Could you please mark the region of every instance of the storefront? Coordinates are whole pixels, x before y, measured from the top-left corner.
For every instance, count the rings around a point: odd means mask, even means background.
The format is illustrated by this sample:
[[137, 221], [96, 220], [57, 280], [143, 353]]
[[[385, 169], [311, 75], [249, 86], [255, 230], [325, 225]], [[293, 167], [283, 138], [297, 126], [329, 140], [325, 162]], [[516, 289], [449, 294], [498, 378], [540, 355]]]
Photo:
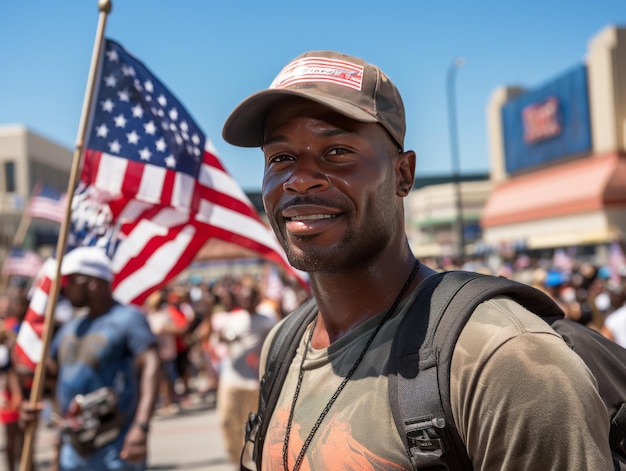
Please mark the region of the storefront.
[[626, 30], [612, 27], [602, 31], [590, 41], [586, 63], [574, 67], [532, 90], [516, 88], [500, 89], [493, 93], [488, 112], [491, 156], [491, 177], [494, 187], [481, 216], [484, 244], [494, 247], [516, 243], [531, 249], [538, 249], [597, 245], [600, 250], [614, 240], [622, 240], [626, 233]]

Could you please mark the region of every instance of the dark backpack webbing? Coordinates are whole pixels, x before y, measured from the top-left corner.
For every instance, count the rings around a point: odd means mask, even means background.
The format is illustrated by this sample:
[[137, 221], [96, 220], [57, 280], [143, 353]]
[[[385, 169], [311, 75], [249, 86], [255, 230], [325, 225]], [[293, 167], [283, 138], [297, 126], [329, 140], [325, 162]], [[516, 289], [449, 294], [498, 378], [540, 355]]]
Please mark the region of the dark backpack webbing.
[[[624, 405], [626, 398], [626, 350], [595, 331], [575, 322], [563, 318], [563, 312], [553, 300], [543, 292], [511, 280], [468, 272], [454, 271], [432, 275], [424, 283], [424, 287], [400, 325], [394, 343], [390, 360], [392, 367], [390, 377], [390, 401], [396, 424], [404, 440], [415, 469], [428, 469], [471, 470], [472, 466], [454, 423], [450, 401], [450, 369], [452, 356], [456, 342], [467, 321], [479, 304], [496, 296], [509, 297], [550, 324], [585, 362], [596, 378], [601, 396], [612, 419], [610, 444], [614, 453], [615, 469], [624, 469], [623, 439], [626, 433], [626, 409]], [[425, 332], [416, 340], [416, 332]], [[412, 397], [421, 400], [408, 400]]]
[[299, 343], [306, 329], [317, 313], [317, 309], [313, 309], [315, 301], [312, 297], [292, 313], [286, 317], [283, 323], [272, 339], [266, 362], [266, 369], [260, 383], [260, 389], [258, 414], [250, 420], [258, 422], [258, 430], [255, 448], [254, 459], [257, 465], [257, 469], [261, 469], [261, 458], [264, 440], [268, 425], [268, 420], [276, 405], [282, 385], [286, 378], [291, 363], [295, 355]]
[[[468, 319], [479, 304], [496, 296], [509, 297], [553, 326], [573, 350], [581, 356], [598, 381], [600, 393], [612, 417], [611, 436], [611, 447], [614, 451], [616, 470], [626, 470], [622, 464], [626, 431], [626, 375], [615, 371], [616, 365], [626, 372], [626, 350], [592, 330], [574, 322], [563, 319], [563, 312], [548, 295], [524, 284], [502, 278], [461, 271], [435, 273], [420, 283], [418, 294], [399, 326], [393, 342], [390, 357], [389, 388], [390, 404], [396, 425], [415, 469], [448, 470], [472, 470], [471, 463], [454, 423], [450, 402], [450, 366], [455, 344]], [[288, 316], [274, 337], [268, 354], [267, 368], [262, 380], [259, 405], [257, 442], [255, 448], [255, 460], [259, 469], [264, 438], [267, 428], [266, 416], [271, 416], [290, 365], [304, 332], [317, 313], [313, 298]]]
[[468, 319], [480, 303], [495, 296], [506, 295], [533, 312], [541, 312], [548, 317], [563, 317], [562, 311], [548, 296], [525, 285], [502, 278], [486, 276], [471, 272], [453, 271], [434, 274], [422, 282], [421, 290], [399, 326], [391, 351], [389, 385], [390, 403], [396, 425], [405, 443], [409, 457], [415, 469], [472, 469], [470, 460], [454, 423], [450, 402], [450, 366], [455, 344]]

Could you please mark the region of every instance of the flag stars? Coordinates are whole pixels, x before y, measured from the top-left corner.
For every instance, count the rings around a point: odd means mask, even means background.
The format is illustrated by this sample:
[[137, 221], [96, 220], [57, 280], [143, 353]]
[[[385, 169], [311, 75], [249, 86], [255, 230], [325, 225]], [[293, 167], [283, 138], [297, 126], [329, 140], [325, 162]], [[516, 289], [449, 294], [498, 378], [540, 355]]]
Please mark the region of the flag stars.
[[108, 112], [112, 112], [115, 105], [114, 104], [111, 100], [107, 98], [105, 101], [101, 102], [101, 106], [103, 111]]
[[132, 130], [132, 132], [126, 134], [128, 142], [131, 144], [136, 145], [138, 144], [140, 136], [137, 134], [135, 130]]
[[130, 100], [130, 95], [128, 90], [126, 89], [125, 89], [118, 92], [118, 96], [121, 102], [129, 102]]
[[153, 93], [154, 89], [154, 87], [151, 81], [150, 80], [146, 80], [144, 84], [144, 86], [145, 90], [149, 93]]
[[109, 148], [111, 153], [116, 154], [120, 154], [121, 148], [121, 144], [116, 140], [108, 144]]
[[176, 108], [172, 108], [169, 113], [169, 116], [172, 121], [177, 121], [178, 119], [178, 112]]
[[157, 98], [157, 101], [161, 107], [163, 107], [167, 106], [167, 101], [166, 97], [162, 94]]
[[135, 118], [142, 118], [144, 113], [143, 109], [140, 105], [136, 105], [131, 109], [132, 111], [132, 116]]
[[161, 152], [165, 152], [167, 148], [166, 143], [163, 137], [159, 138], [155, 143], [157, 151]]
[[104, 82], [107, 87], [116, 87], [117, 83], [117, 80], [113, 74], [111, 74], [104, 78]]
[[109, 130], [107, 126], [104, 123], [102, 124], [96, 128], [96, 133], [98, 137], [106, 138], [108, 134]]
[[180, 124], [180, 129], [186, 133], [189, 132], [189, 126], [187, 122], [183, 120]]
[[191, 139], [193, 143], [197, 146], [199, 145], [201, 141], [200, 137], [196, 134], [194, 132]]
[[139, 151], [140, 160], [149, 161], [152, 155], [152, 154], [148, 148], [149, 147], [145, 147]]
[[114, 118], [115, 123], [116, 127], [120, 127], [123, 128], [126, 126], [127, 122], [126, 118], [122, 115], [124, 114], [120, 114]]
[[135, 76], [135, 71], [133, 67], [129, 65], [122, 65], [121, 69], [124, 76]]
[[156, 131], [156, 127], [153, 121], [151, 121], [143, 125], [144, 126], [145, 132], [150, 135], [154, 135]]
[[166, 166], [170, 168], [175, 168], [176, 166], [176, 159], [170, 154], [165, 160]]
[[106, 52], [107, 57], [110, 62], [119, 62], [119, 56], [116, 50], [112, 49], [108, 49]]

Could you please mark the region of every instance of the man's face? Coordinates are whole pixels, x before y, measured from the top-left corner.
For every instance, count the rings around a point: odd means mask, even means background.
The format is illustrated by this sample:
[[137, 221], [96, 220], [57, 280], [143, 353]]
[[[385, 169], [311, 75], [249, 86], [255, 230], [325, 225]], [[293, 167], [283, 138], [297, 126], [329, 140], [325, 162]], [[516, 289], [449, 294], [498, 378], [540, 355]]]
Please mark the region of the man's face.
[[398, 191], [398, 162], [400, 153], [397, 146], [380, 125], [355, 121], [324, 107], [305, 100], [295, 98], [286, 100], [267, 115], [264, 128], [264, 143], [265, 167], [262, 192], [264, 204], [270, 223], [291, 264], [297, 268], [310, 272], [340, 271], [379, 255], [398, 231], [403, 233], [402, 206]]
[[67, 276], [63, 277], [63, 282], [62, 293], [70, 302], [75, 307], [84, 307], [87, 305], [88, 297], [88, 283], [93, 280], [93, 278], [79, 274], [72, 274]]

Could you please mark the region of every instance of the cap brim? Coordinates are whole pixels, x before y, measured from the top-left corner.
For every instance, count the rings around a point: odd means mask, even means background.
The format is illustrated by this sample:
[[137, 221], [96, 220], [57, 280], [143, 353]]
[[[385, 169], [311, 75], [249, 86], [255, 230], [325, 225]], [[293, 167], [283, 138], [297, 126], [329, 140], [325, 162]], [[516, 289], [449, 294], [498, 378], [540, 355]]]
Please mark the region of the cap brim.
[[353, 104], [317, 93], [311, 93], [307, 90], [279, 89], [268, 89], [252, 95], [238, 105], [228, 117], [223, 127], [222, 134], [224, 140], [234, 145], [242, 147], [261, 147], [263, 142], [263, 123], [270, 108], [279, 101], [289, 96], [301, 97], [323, 105], [341, 114], [357, 121], [366, 122], [377, 122], [377, 118]]

